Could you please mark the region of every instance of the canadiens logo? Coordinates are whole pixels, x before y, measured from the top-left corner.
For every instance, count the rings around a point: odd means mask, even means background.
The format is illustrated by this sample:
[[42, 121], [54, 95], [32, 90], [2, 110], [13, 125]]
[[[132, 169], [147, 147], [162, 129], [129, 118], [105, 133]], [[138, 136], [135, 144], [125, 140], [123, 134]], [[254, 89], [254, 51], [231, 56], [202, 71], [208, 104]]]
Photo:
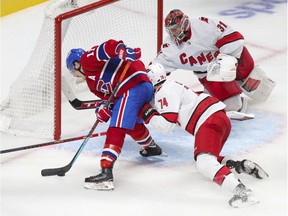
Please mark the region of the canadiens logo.
[[96, 90], [105, 94], [111, 94], [112, 92], [112, 84], [109, 82], [105, 83], [103, 80], [99, 80], [96, 85]]

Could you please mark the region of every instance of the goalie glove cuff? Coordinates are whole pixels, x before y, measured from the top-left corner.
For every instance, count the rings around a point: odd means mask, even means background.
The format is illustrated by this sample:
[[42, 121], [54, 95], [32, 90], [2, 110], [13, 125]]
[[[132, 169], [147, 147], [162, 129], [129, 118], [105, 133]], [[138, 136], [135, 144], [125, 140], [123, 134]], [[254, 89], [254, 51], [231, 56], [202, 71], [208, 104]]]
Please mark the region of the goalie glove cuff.
[[120, 59], [125, 59], [126, 55], [126, 45], [123, 43], [119, 43], [117, 47], [116, 48], [116, 53]]

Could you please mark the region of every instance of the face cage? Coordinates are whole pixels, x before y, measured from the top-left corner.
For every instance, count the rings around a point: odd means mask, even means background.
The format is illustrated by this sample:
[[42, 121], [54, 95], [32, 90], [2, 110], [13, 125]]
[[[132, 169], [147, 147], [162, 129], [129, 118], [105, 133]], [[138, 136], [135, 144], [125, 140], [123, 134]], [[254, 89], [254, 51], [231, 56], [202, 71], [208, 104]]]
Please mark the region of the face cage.
[[[182, 19], [181, 24], [179, 25], [176, 24], [172, 26], [168, 26], [165, 28], [167, 32], [175, 41], [178, 46], [181, 43], [185, 37], [190, 25], [187, 16], [184, 16]], [[175, 35], [171, 32], [175, 32], [177, 28], [181, 30], [178, 35]]]

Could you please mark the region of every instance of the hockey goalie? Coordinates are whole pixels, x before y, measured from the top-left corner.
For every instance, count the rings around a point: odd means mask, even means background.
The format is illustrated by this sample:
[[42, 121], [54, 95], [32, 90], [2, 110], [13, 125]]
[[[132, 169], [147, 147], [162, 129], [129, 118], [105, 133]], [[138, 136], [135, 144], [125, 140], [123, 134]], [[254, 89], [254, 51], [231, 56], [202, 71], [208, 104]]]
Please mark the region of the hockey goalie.
[[164, 42], [160, 51], [156, 57], [152, 61], [152, 63], [159, 63], [163, 65], [167, 74], [173, 73], [177, 73], [177, 69], [193, 71], [204, 88], [204, 92], [208, 93], [226, 104], [226, 111], [240, 112], [245, 113], [247, 106], [247, 97], [243, 97], [242, 93], [248, 96], [255, 101], [265, 101], [269, 96], [275, 86], [275, 81], [268, 77], [264, 71], [256, 65], [248, 50], [244, 45], [244, 36], [225, 23], [219, 20], [205, 17], [195, 18], [190, 18], [179, 9], [174, 9], [168, 13], [165, 19], [165, 28], [168, 36]]

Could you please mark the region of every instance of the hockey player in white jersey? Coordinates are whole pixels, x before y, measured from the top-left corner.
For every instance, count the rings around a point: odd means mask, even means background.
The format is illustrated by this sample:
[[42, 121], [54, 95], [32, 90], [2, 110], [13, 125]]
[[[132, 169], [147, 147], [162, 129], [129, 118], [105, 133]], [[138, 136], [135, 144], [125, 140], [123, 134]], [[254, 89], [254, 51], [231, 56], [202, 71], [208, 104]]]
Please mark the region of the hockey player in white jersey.
[[244, 44], [244, 37], [225, 23], [219, 20], [203, 17], [198, 19], [190, 18], [178, 9], [174, 9], [165, 17], [165, 29], [169, 35], [165, 40], [158, 55], [152, 61], [152, 63], [161, 63], [168, 74], [178, 69], [190, 70], [194, 72], [200, 82], [204, 87], [204, 91], [217, 98], [226, 104], [226, 111], [235, 111], [246, 112], [247, 102], [244, 97], [239, 97], [242, 92], [254, 100], [259, 101], [265, 101], [268, 97], [275, 86], [275, 82], [267, 76], [259, 67], [254, 64], [254, 61]]
[[166, 77], [166, 72], [161, 64], [156, 63], [148, 66], [147, 69], [148, 75], [154, 87], [154, 95], [151, 104], [145, 104], [138, 115], [147, 123], [150, 123], [154, 129], [166, 132], [170, 131], [176, 124], [195, 137], [194, 148], [194, 157], [197, 169], [201, 174], [207, 177], [219, 185], [233, 193], [233, 197], [229, 200], [229, 204], [234, 207], [239, 207], [258, 203], [259, 201], [247, 187], [239, 180], [235, 176], [230, 169], [234, 169], [239, 173], [245, 173], [259, 179], [267, 178], [268, 174], [257, 164], [249, 160], [235, 161], [219, 155], [230, 133], [231, 129], [230, 121], [225, 112], [225, 104], [220, 101], [216, 98], [204, 93], [198, 95], [190, 89], [182, 84]]

